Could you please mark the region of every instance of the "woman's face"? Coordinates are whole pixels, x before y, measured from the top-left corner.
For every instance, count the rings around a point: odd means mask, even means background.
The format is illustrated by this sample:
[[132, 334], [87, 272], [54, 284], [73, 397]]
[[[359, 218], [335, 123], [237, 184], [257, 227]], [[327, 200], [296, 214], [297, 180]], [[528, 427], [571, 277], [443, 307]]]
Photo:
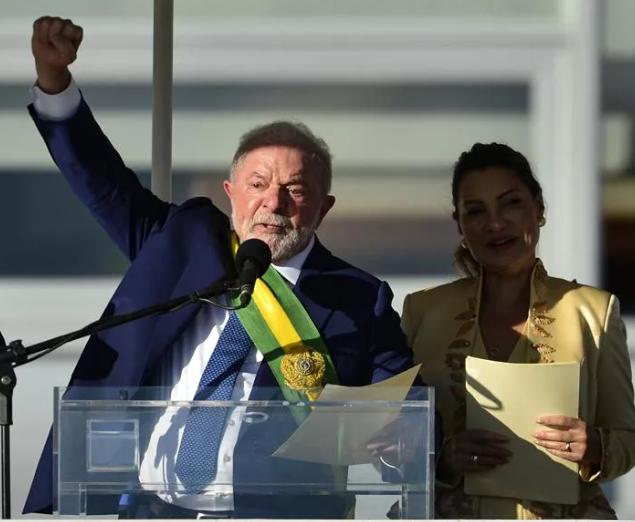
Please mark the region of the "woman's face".
[[514, 172], [503, 168], [488, 168], [469, 172], [464, 178], [459, 186], [457, 206], [458, 220], [460, 230], [474, 258], [487, 270], [505, 275], [514, 275], [532, 266], [535, 261], [535, 251], [539, 236], [539, 221], [545, 211], [541, 195], [534, 196]]

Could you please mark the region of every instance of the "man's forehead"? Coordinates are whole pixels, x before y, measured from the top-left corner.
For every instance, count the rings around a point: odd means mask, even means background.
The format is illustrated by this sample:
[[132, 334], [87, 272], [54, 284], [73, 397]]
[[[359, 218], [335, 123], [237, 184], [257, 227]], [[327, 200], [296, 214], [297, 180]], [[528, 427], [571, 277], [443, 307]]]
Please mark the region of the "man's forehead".
[[285, 146], [267, 146], [254, 149], [248, 152], [243, 156], [242, 161], [245, 164], [250, 164], [257, 163], [266, 166], [273, 166], [277, 164], [297, 164], [301, 166], [303, 162], [303, 152], [296, 148]]
[[306, 161], [303, 152], [297, 149], [287, 148], [283, 151], [281, 147], [278, 151], [257, 149], [247, 154], [236, 166], [236, 171], [241, 172], [245, 175], [259, 175], [264, 176], [271, 175], [275, 175], [285, 179], [308, 180], [306, 179], [319, 177], [317, 170], [311, 167], [311, 163]]

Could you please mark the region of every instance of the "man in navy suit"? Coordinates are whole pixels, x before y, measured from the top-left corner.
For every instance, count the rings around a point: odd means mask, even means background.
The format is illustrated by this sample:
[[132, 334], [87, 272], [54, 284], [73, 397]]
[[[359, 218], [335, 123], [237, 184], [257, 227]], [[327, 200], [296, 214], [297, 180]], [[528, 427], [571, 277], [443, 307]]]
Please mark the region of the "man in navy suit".
[[[235, 276], [230, 235], [233, 228], [239, 241], [257, 237], [271, 248], [274, 272], [307, 315], [306, 326], [317, 329], [327, 362], [332, 365], [338, 384], [357, 387], [389, 378], [413, 367], [411, 352], [400, 329], [398, 314], [391, 308], [392, 292], [387, 284], [333, 256], [316, 238], [315, 231], [336, 201], [330, 193], [332, 171], [328, 146], [303, 125], [279, 121], [256, 128], [242, 137], [224, 187], [232, 206], [231, 221], [206, 198], [193, 198], [178, 206], [161, 200], [142, 186], [103, 134], [69, 72], [82, 39], [82, 29], [68, 20], [46, 17], [35, 21], [32, 40], [37, 76], [30, 113], [53, 158], [74, 192], [132, 263], [104, 312], [104, 316], [131, 312]], [[245, 328], [232, 311], [192, 304], [168, 315], [147, 318], [90, 337], [71, 378], [70, 387], [123, 387], [160, 386], [170, 388], [172, 399], [191, 400], [201, 391], [203, 381], [218, 365], [214, 357], [224, 348], [229, 329], [237, 335]], [[275, 472], [280, 481], [311, 480], [280, 458], [276, 467], [261, 457], [282, 441], [269, 439], [256, 429], [247, 430], [231, 417], [226, 422], [214, 465], [217, 475], [235, 484], [234, 489], [219, 485], [211, 494], [154, 497], [150, 506], [143, 501], [127, 507], [124, 516], [139, 518], [196, 518], [201, 512], [213, 517], [260, 518], [343, 518], [350, 507], [345, 497], [296, 495], [272, 510], [269, 497], [242, 496], [238, 484], [249, 484], [249, 478]], [[179, 470], [180, 442], [186, 435], [187, 418], [173, 430], [168, 419], [159, 419], [150, 436], [139, 474], [142, 481], [187, 482]], [[231, 400], [259, 399], [280, 385], [275, 365], [271, 365], [258, 340], [248, 343], [231, 380]], [[51, 440], [49, 436], [23, 512], [51, 513], [53, 503]], [[325, 466], [314, 465], [311, 473], [329, 473]]]

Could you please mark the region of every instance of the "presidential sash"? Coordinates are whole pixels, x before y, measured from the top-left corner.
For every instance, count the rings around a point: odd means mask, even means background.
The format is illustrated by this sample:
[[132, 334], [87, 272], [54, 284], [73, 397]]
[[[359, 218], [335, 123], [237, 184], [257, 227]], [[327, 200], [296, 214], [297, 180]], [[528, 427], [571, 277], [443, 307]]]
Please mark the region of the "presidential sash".
[[[251, 301], [246, 307], [236, 310], [240, 320], [254, 344], [266, 360], [287, 400], [294, 403], [316, 400], [326, 384], [338, 384], [338, 377], [327, 348], [320, 334], [306, 310], [282, 276], [271, 265], [263, 276], [256, 281]], [[346, 487], [346, 467], [333, 465], [331, 469], [335, 486], [344, 491]], [[355, 510], [355, 497], [345, 497], [343, 518], [353, 519]], [[309, 408], [292, 408], [291, 412], [297, 422], [301, 423], [309, 413]], [[236, 256], [239, 244], [236, 234], [232, 231], [231, 236], [232, 255]], [[233, 299], [233, 305], [238, 305], [239, 301], [237, 297]]]
[[[252, 298], [248, 306], [236, 311], [242, 324], [255, 345], [269, 365], [287, 400], [294, 402], [311, 401], [317, 399], [326, 384], [338, 384], [338, 377], [326, 346], [313, 322], [297, 297], [279, 273], [271, 265], [263, 276], [256, 281]], [[232, 232], [231, 240], [232, 252], [235, 257], [239, 244], [236, 234]], [[238, 304], [238, 299], [234, 298], [234, 304]]]

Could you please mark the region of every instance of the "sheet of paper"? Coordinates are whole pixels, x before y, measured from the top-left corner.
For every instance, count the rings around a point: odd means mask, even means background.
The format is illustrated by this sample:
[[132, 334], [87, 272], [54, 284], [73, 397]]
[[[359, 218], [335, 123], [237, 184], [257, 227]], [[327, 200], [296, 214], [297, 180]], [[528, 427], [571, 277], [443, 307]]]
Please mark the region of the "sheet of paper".
[[580, 363], [518, 364], [496, 362], [468, 356], [466, 360], [466, 401], [468, 429], [483, 429], [506, 434], [511, 440], [508, 446], [514, 455], [508, 463], [487, 471], [466, 474], [464, 485], [466, 494], [494, 496], [568, 504], [578, 503], [579, 493], [578, 465], [554, 456], [533, 443], [532, 433], [537, 429], [547, 429], [536, 423], [536, 419], [545, 414], [560, 414], [578, 418], [580, 389]]
[[[374, 408], [367, 407], [345, 410], [340, 406], [317, 406], [292, 435], [273, 455], [275, 457], [335, 465], [350, 465], [376, 462], [377, 458], [372, 456], [366, 449], [366, 444], [400, 414], [400, 407], [388, 409], [385, 405]], [[398, 403], [405, 399], [420, 368], [419, 365], [385, 381], [362, 387], [349, 387], [337, 385], [327, 385], [315, 403], [344, 403], [384, 401]]]

